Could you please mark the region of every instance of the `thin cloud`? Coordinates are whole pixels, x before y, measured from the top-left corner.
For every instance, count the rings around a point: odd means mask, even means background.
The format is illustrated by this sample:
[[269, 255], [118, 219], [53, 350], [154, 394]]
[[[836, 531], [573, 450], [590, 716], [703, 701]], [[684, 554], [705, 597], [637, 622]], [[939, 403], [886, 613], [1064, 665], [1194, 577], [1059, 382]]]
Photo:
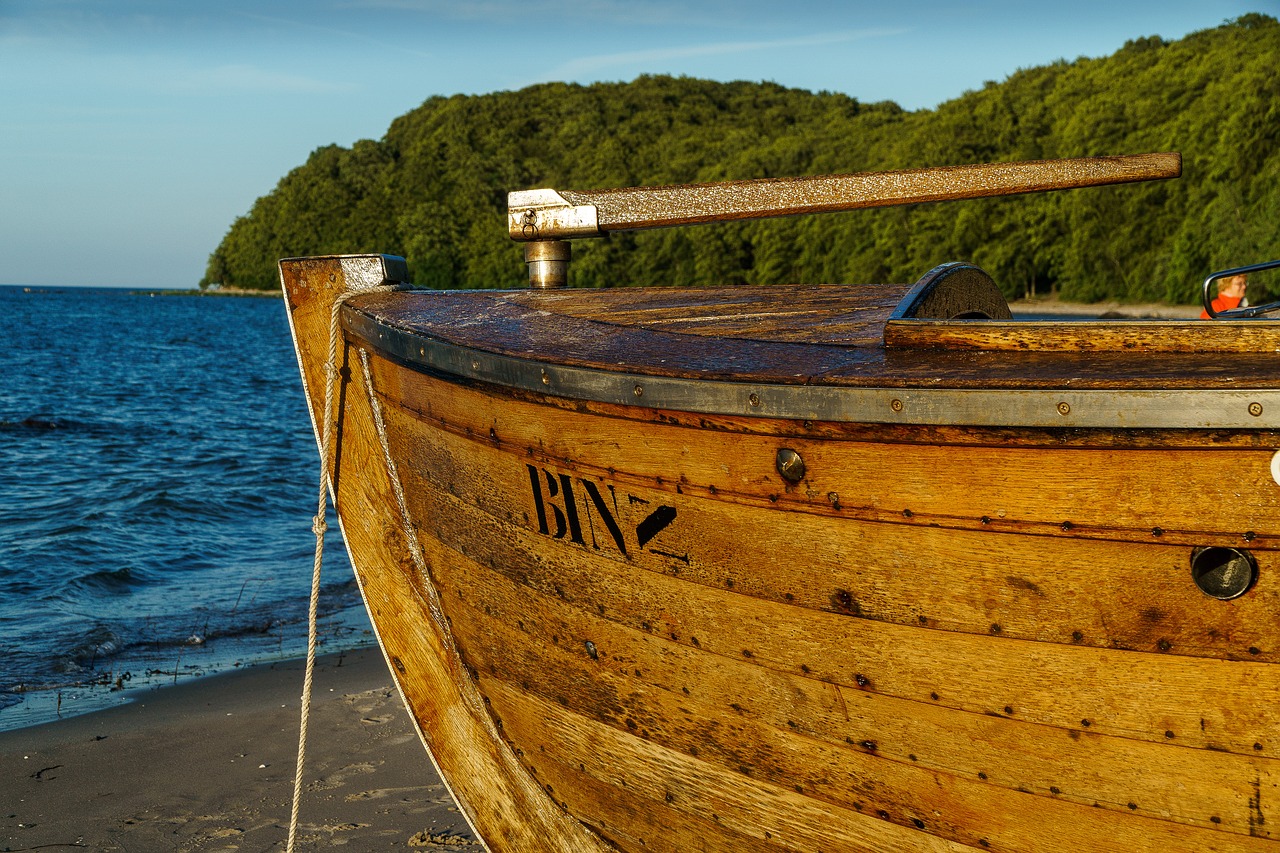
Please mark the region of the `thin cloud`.
[[578, 58], [565, 63], [549, 72], [547, 77], [557, 79], [574, 79], [599, 73], [604, 69], [639, 65], [648, 66], [673, 60], [809, 47], [900, 35], [910, 31], [905, 27], [846, 31], [819, 35], [762, 41], [746, 41], [713, 43], [612, 53]]
[[308, 30], [377, 46], [382, 51], [394, 51], [423, 58], [436, 58], [436, 54], [426, 51], [419, 50], [386, 38], [384, 34], [373, 35], [368, 33], [360, 32], [353, 28], [344, 28], [316, 23], [310, 20], [298, 20], [267, 15], [261, 13], [240, 11], [233, 13], [244, 18], [260, 22], [283, 26], [293, 31]]
[[269, 70], [246, 64], [228, 64], [219, 66], [188, 71], [171, 78], [165, 85], [168, 90], [191, 94], [263, 93], [268, 94], [337, 94], [353, 92], [357, 87], [351, 84], [339, 83]]
[[[481, 22], [490, 25], [503, 21], [517, 27], [521, 21], [603, 22], [621, 25], [661, 25], [676, 22], [691, 24], [698, 15], [698, 11], [678, 2], [636, 2], [632, 0], [521, 0], [471, 0], [461, 3], [456, 0], [350, 0], [345, 5], [350, 8], [387, 10], [423, 14], [447, 20]], [[725, 5], [721, 11], [728, 11], [733, 6]]]

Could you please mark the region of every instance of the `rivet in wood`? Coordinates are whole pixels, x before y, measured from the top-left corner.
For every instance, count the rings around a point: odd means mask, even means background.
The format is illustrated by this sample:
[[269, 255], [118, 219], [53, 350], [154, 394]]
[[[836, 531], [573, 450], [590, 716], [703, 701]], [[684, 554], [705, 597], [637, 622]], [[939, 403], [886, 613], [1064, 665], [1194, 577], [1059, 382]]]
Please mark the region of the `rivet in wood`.
[[1230, 600], [1242, 596], [1251, 588], [1257, 577], [1257, 564], [1252, 554], [1245, 549], [1218, 547], [1193, 548], [1191, 559], [1191, 571], [1193, 580], [1198, 588], [1208, 596], [1221, 600]]
[[1263, 412], [1263, 408], [1261, 404], [1257, 402], [1253, 402], [1249, 404], [1248, 410], [1250, 415], [1256, 417], [1260, 416]]
[[1069, 415], [1071, 410], [1070, 404], [1064, 401], [1057, 404], [1057, 410], [1061, 416], [1065, 416]]
[[799, 453], [789, 448], [780, 448], [776, 454], [775, 467], [779, 474], [787, 481], [791, 483], [798, 483], [804, 478], [806, 471], [805, 463]]

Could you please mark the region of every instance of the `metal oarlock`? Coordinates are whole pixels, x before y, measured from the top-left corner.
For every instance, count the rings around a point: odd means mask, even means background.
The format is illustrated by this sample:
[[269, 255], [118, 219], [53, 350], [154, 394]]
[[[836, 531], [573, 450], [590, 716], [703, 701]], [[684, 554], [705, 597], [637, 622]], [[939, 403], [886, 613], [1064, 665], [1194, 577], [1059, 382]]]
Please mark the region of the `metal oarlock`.
[[566, 287], [568, 278], [568, 265], [571, 255], [571, 246], [567, 240], [545, 240], [525, 243], [524, 256], [529, 269], [530, 287], [543, 289]]

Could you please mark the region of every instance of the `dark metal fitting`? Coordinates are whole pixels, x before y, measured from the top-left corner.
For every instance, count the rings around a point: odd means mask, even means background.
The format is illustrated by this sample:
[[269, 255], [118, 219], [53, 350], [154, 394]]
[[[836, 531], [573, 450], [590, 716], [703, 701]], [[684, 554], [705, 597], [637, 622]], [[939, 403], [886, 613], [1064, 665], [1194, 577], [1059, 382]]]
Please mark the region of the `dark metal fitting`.
[[793, 484], [798, 483], [804, 478], [806, 471], [806, 466], [801, 456], [795, 451], [789, 448], [782, 448], [777, 451], [775, 465], [778, 472], [785, 480]]
[[1207, 595], [1220, 600], [1230, 600], [1244, 595], [1256, 581], [1258, 570], [1257, 562], [1249, 550], [1223, 547], [1201, 547], [1193, 550], [1191, 558], [1191, 571], [1193, 580], [1199, 589]]

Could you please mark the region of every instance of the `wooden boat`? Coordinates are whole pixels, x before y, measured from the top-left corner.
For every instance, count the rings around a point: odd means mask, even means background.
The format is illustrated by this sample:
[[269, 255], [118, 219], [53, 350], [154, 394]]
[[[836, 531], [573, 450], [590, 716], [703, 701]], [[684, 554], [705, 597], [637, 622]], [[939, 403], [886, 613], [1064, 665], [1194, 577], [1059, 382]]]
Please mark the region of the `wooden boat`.
[[[912, 285], [412, 292], [400, 258], [368, 255], [282, 260], [281, 274], [307, 393], [351, 560], [390, 669], [433, 760], [474, 828], [492, 851], [1279, 851], [1280, 824], [1280, 326], [1269, 320], [1036, 322], [1014, 320], [989, 277], [966, 263], [943, 264]], [[564, 280], [562, 236], [624, 228], [1041, 189], [1177, 174], [1177, 155], [1146, 156], [652, 190], [513, 193], [510, 225], [541, 284]]]

